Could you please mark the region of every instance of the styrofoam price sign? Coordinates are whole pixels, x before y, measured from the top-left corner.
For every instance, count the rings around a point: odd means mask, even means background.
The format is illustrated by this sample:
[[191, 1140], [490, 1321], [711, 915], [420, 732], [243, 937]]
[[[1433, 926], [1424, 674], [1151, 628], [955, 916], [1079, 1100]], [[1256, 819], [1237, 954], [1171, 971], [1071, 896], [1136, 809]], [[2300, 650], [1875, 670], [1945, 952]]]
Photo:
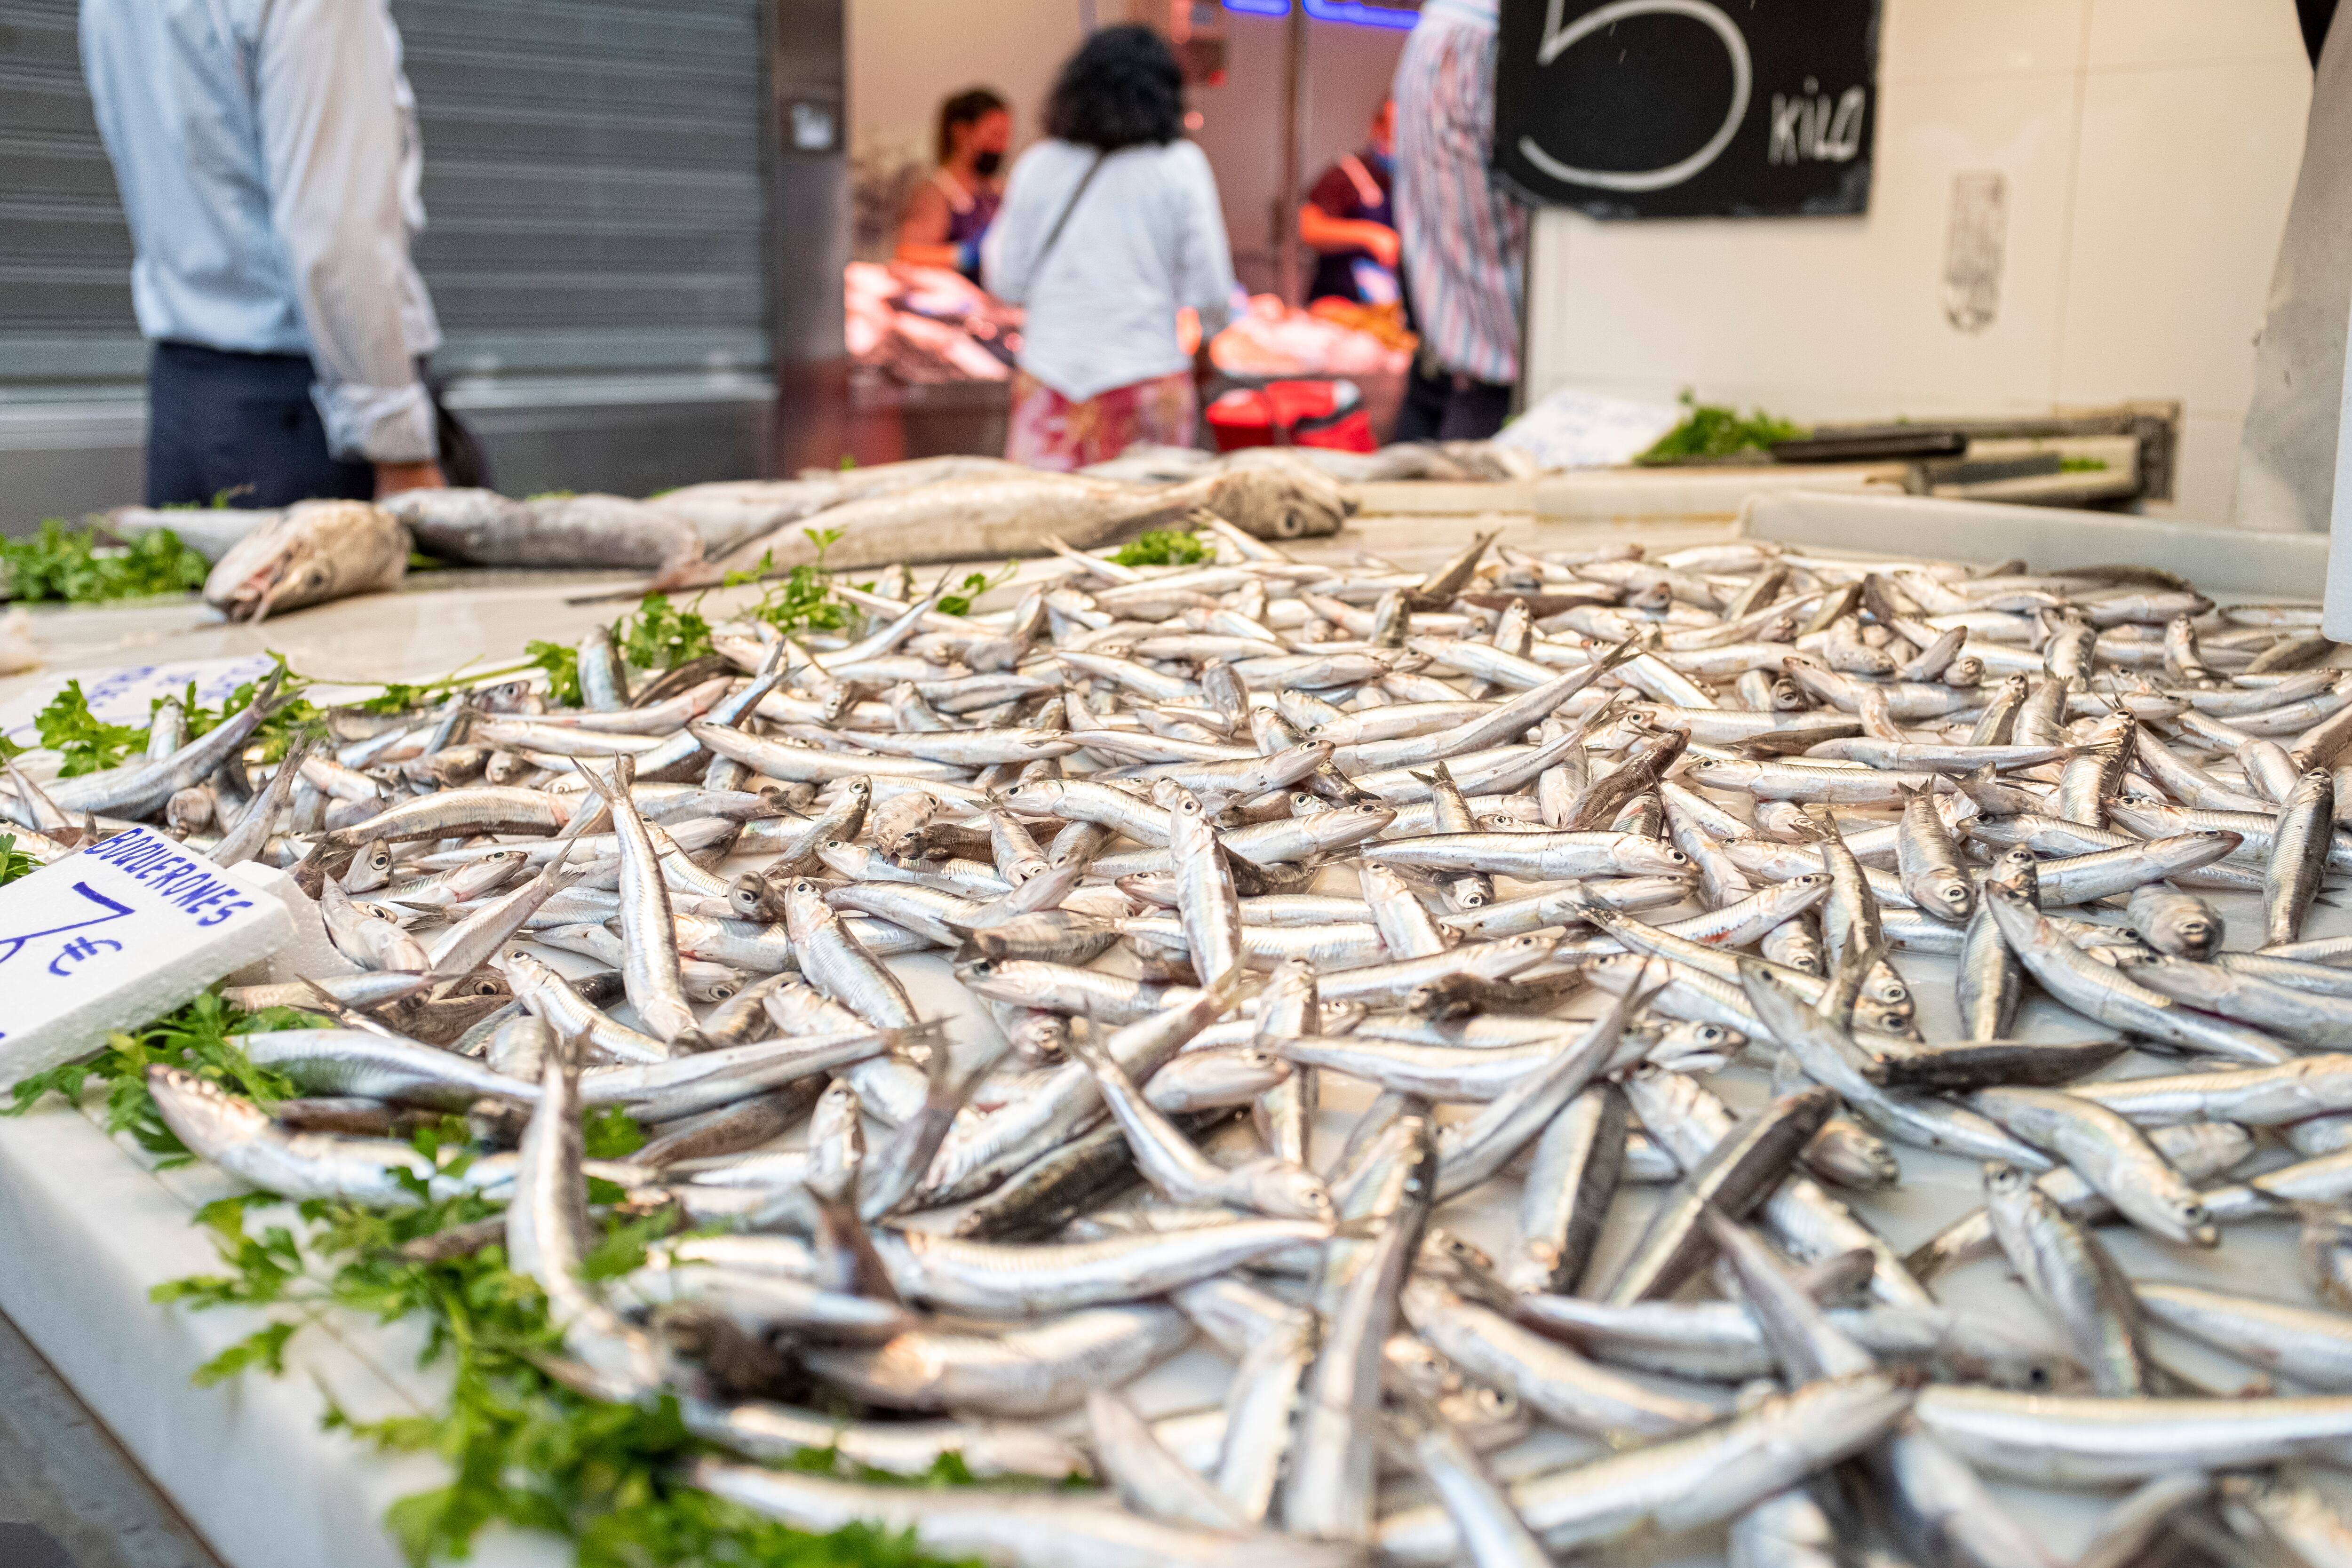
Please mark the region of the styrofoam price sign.
[[240, 686], [264, 679], [274, 667], [274, 659], [262, 654], [221, 658], [162, 661], [57, 676], [0, 707], [0, 733], [20, 745], [38, 745], [36, 717], [64, 688], [68, 679], [78, 679], [93, 717], [106, 723], [146, 726], [153, 701], [166, 697], [183, 698], [193, 682], [198, 704], [217, 709]]
[[292, 938], [295, 924], [266, 867], [220, 867], [155, 829], [142, 826], [104, 840], [0, 888], [0, 1086], [94, 1050], [111, 1031], [138, 1027], [191, 999], [213, 982], [266, 956]]

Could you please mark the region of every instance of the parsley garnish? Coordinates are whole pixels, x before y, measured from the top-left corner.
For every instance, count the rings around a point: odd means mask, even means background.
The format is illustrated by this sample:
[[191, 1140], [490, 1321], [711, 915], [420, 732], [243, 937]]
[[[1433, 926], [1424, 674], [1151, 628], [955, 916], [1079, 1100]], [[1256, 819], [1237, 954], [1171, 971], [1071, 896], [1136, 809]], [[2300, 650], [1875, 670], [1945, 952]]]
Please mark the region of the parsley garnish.
[[70, 533], [58, 519], [44, 520], [38, 534], [22, 539], [0, 539], [0, 569], [5, 569], [7, 596], [23, 601], [90, 603], [183, 593], [201, 587], [210, 570], [209, 563], [169, 529], [153, 529], [127, 544], [102, 542], [96, 528]]
[[583, 706], [584, 701], [580, 684], [577, 648], [572, 646], [534, 639], [526, 644], [525, 652], [534, 665], [549, 673], [549, 698], [559, 705], [575, 708]]
[[93, 1082], [105, 1087], [108, 1132], [128, 1132], [148, 1152], [167, 1156], [166, 1163], [184, 1163], [190, 1156], [179, 1139], [163, 1124], [146, 1089], [145, 1071], [152, 1065], [175, 1066], [268, 1107], [293, 1095], [293, 1085], [280, 1074], [251, 1065], [234, 1037], [281, 1028], [315, 1026], [317, 1017], [285, 1007], [248, 1016], [209, 992], [135, 1033], [115, 1033], [94, 1058], [55, 1067], [16, 1081], [0, 1115], [22, 1115], [49, 1093], [75, 1102]]
[[1108, 559], [1116, 564], [1132, 567], [1198, 563], [1211, 559], [1214, 551], [1196, 531], [1155, 530], [1147, 531], [1115, 552]]
[[71, 777], [120, 766], [131, 753], [142, 750], [148, 736], [142, 727], [111, 724], [94, 718], [79, 679], [69, 679], [34, 721], [43, 746], [58, 752], [63, 759], [58, 776]]
[[654, 594], [644, 597], [635, 615], [623, 619], [614, 628], [615, 643], [627, 664], [640, 669], [668, 668], [713, 653], [709, 625], [698, 612], [699, 600], [683, 609], [674, 607], [665, 595]]
[[1643, 465], [1665, 464], [1695, 457], [1727, 457], [1751, 450], [1766, 450], [1777, 443], [1803, 437], [1804, 427], [1758, 410], [1744, 417], [1733, 407], [1696, 404], [1693, 391], [1685, 389], [1678, 400], [1687, 412], [1682, 420], [1633, 460]]

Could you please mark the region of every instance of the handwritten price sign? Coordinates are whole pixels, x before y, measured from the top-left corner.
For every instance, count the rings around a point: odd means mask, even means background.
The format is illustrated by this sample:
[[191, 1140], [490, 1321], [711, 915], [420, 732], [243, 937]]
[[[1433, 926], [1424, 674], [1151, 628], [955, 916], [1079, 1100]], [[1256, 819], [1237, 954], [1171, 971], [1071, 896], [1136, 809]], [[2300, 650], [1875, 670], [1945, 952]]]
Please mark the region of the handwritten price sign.
[[293, 918], [271, 885], [275, 874], [252, 867], [222, 868], [152, 828], [142, 827], [103, 841], [0, 889], [0, 1086], [97, 1048], [110, 1031], [137, 1026], [187, 1001], [212, 982], [274, 952], [294, 935]]

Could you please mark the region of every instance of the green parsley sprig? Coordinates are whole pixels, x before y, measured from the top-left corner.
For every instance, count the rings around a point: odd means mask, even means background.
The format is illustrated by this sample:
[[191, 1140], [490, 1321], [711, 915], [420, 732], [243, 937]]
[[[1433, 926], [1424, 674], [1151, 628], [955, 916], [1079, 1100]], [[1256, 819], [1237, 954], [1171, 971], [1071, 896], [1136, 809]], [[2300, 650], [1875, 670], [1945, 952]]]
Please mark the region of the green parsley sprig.
[[85, 604], [184, 593], [202, 586], [210, 569], [209, 563], [169, 529], [156, 528], [126, 543], [117, 543], [96, 528], [70, 532], [58, 519], [47, 519], [36, 535], [19, 539], [0, 539], [0, 577], [5, 577], [5, 596], [25, 602], [57, 601]]
[[1179, 530], [1153, 530], [1145, 532], [1108, 557], [1113, 563], [1131, 567], [1192, 564], [1211, 560], [1214, 548], [1196, 532]]
[[1678, 400], [1686, 412], [1683, 419], [1633, 460], [1640, 465], [1669, 464], [1693, 458], [1727, 457], [1748, 451], [1763, 451], [1782, 441], [1794, 439], [1805, 435], [1804, 427], [1757, 409], [1743, 417], [1734, 407], [1697, 404], [1694, 392], [1685, 388]]
[[699, 598], [682, 609], [673, 605], [666, 595], [651, 594], [643, 598], [635, 614], [622, 619], [614, 628], [614, 640], [625, 662], [637, 669], [666, 669], [713, 653], [709, 623], [698, 612]]
[[[403, 1253], [408, 1243], [498, 1215], [500, 1205], [476, 1194], [430, 1200], [422, 1181], [410, 1177], [420, 1203], [395, 1212], [314, 1200], [299, 1205], [304, 1234], [277, 1225], [249, 1233], [246, 1209], [267, 1197], [226, 1200], [198, 1213], [214, 1233], [223, 1271], [164, 1282], [152, 1297], [189, 1308], [336, 1306], [387, 1322], [414, 1318], [426, 1331], [422, 1363], [447, 1365], [453, 1374], [447, 1406], [429, 1415], [362, 1422], [331, 1404], [321, 1424], [387, 1451], [437, 1453], [452, 1470], [448, 1483], [396, 1500], [383, 1522], [415, 1565], [466, 1556], [483, 1528], [499, 1522], [570, 1535], [582, 1568], [945, 1568], [906, 1535], [858, 1524], [821, 1537], [793, 1531], [677, 1483], [677, 1466], [708, 1448], [687, 1433], [672, 1398], [649, 1407], [591, 1401], [542, 1370], [563, 1348], [538, 1284], [509, 1270], [500, 1246], [423, 1262]], [[196, 1373], [200, 1384], [250, 1372], [278, 1373], [302, 1318], [279, 1318], [230, 1346]], [[661, 1219], [604, 1218], [585, 1270], [593, 1278], [613, 1279], [640, 1267]], [[833, 1450], [798, 1455], [789, 1468], [878, 1481], [908, 1480], [845, 1466]], [[952, 1456], [911, 1485], [969, 1484], [971, 1476]], [[441, 1144], [429, 1128], [415, 1144], [431, 1158]]]
[[50, 1093], [75, 1103], [93, 1086], [104, 1088], [108, 1132], [128, 1132], [147, 1152], [164, 1156], [164, 1164], [184, 1163], [192, 1156], [163, 1121], [146, 1088], [146, 1071], [154, 1064], [179, 1068], [268, 1108], [294, 1094], [294, 1087], [283, 1075], [250, 1063], [236, 1037], [252, 1033], [316, 1026], [315, 1016], [283, 1007], [249, 1015], [208, 992], [138, 1031], [114, 1034], [96, 1057], [48, 1068], [16, 1081], [0, 1115], [23, 1115]]

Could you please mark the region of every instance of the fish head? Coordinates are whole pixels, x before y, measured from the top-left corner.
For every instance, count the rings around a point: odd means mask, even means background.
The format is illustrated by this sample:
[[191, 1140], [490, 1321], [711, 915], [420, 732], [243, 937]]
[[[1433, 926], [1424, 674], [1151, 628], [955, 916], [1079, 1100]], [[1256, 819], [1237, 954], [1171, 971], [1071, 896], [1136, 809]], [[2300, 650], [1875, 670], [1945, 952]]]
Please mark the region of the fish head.
[[205, 1079], [178, 1068], [155, 1064], [147, 1069], [146, 1085], [163, 1119], [172, 1131], [200, 1154], [227, 1142], [258, 1137], [269, 1123], [269, 1118], [249, 1100], [236, 1097]]
[[1664, 1030], [1648, 1051], [1648, 1061], [1680, 1073], [1713, 1072], [1735, 1060], [1748, 1041], [1743, 1032], [1710, 1022], [1681, 1022]]
[[1503, 939], [1497, 951], [1497, 956], [1512, 967], [1507, 973], [1543, 961], [1558, 944], [1556, 937], [1538, 932], [1531, 932]]
[[461, 999], [511, 998], [511, 988], [507, 980], [496, 973], [477, 973], [447, 984], [440, 994], [445, 998]]
[[221, 557], [206, 578], [204, 592], [206, 602], [233, 620], [259, 621], [269, 614], [396, 585], [404, 573], [409, 548], [408, 532], [392, 515], [377, 506], [357, 501], [310, 501], [298, 504], [254, 531]]
[[1964, 921], [1972, 911], [1974, 901], [1974, 885], [1964, 874], [1935, 875], [1928, 879], [1927, 896], [1936, 901], [1937, 912], [1945, 919], [1955, 923]]
[[1690, 858], [1684, 852], [1664, 840], [1627, 835], [1619, 844], [1614, 856], [1617, 870], [1627, 874], [1675, 875], [1685, 872], [1693, 866]]
[[769, 922], [784, 918], [784, 904], [766, 878], [756, 872], [746, 872], [736, 877], [730, 884], [727, 897], [730, 908], [744, 920]]
[[784, 904], [787, 924], [793, 941], [799, 942], [810, 931], [829, 921], [833, 917], [822, 888], [810, 878], [794, 879], [787, 890]]
[[1688, 763], [1685, 772], [1688, 778], [1702, 786], [1731, 788], [1758, 776], [1760, 772], [1760, 763], [1746, 759], [1703, 757]]
[[2168, 911], [2159, 922], [2162, 931], [2180, 954], [2205, 958], [2217, 947], [2223, 934], [2221, 918], [2200, 901], [2194, 910], [2176, 910]]
[[1271, 1051], [1253, 1047], [1238, 1048], [1230, 1064], [1234, 1078], [1240, 1081], [1271, 1088], [1291, 1076], [1292, 1068], [1289, 1063]]
[[2219, 1233], [2208, 1208], [2194, 1194], [2161, 1194], [2158, 1203], [2175, 1240], [2210, 1248], [2218, 1244]]
[[1252, 1206], [1269, 1216], [1329, 1223], [1335, 1218], [1335, 1208], [1327, 1185], [1315, 1173], [1286, 1161], [1265, 1161], [1249, 1170], [1246, 1182]]
[[1987, 874], [1985, 885], [1987, 896], [2013, 904], [2034, 905], [2038, 898], [2038, 858], [2030, 847], [2021, 845], [2007, 849], [1996, 858]]
[[1981, 1179], [1989, 1208], [1998, 1211], [2015, 1208], [2026, 1202], [2033, 1188], [2034, 1178], [2032, 1173], [2007, 1162], [1987, 1162], [1983, 1167]]
[[1051, 815], [1054, 806], [1060, 803], [1064, 793], [1064, 780], [1041, 778], [1025, 781], [1000, 793], [997, 798], [1009, 806], [1037, 815]]

